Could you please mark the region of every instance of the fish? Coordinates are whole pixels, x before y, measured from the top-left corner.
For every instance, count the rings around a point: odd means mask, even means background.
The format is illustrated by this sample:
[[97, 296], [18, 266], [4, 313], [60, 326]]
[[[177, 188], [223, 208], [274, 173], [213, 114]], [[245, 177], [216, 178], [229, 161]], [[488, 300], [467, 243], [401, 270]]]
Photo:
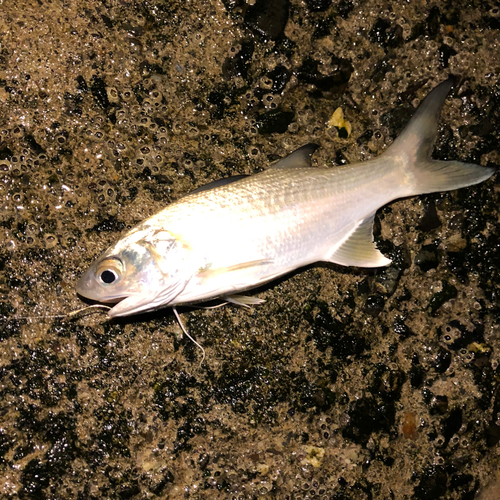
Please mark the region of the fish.
[[480, 183], [492, 176], [496, 169], [457, 161], [439, 161], [431, 159], [441, 109], [453, 85], [453, 79], [447, 79], [433, 89], [422, 102], [402, 132], [380, 157], [360, 163], [324, 168], [311, 166], [311, 158], [317, 146], [313, 144], [305, 145], [263, 171], [249, 176], [222, 179], [191, 192], [134, 227], [93, 262], [77, 283], [76, 290], [80, 296], [101, 304], [108, 304], [108, 317], [120, 317], [153, 311], [163, 308], [200, 303], [218, 298], [243, 305], [258, 304], [260, 299], [238, 295], [307, 265], [322, 261], [347, 266], [374, 268], [390, 265], [391, 261], [378, 250], [373, 238], [373, 224], [376, 211], [393, 200], [428, 193], [453, 190]]

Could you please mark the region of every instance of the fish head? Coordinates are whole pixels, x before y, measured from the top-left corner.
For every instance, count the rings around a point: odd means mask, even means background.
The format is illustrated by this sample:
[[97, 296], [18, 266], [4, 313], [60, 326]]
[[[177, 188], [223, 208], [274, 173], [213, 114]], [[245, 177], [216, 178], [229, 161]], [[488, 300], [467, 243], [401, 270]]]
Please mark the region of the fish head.
[[78, 294], [90, 300], [105, 304], [116, 304], [107, 312], [110, 317], [126, 316], [158, 309], [167, 306], [184, 288], [190, 277], [184, 264], [189, 255], [189, 249], [169, 233], [164, 232], [160, 235], [142, 231], [136, 231], [108, 249], [100, 258], [93, 262], [77, 283], [76, 290]]

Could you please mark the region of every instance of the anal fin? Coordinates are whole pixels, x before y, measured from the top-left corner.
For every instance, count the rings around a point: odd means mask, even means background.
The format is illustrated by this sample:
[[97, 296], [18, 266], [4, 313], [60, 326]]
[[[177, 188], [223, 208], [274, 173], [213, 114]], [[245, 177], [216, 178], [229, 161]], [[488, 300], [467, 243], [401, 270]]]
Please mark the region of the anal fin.
[[341, 244], [326, 260], [330, 262], [347, 266], [367, 267], [370, 268], [386, 266], [390, 264], [391, 260], [385, 257], [377, 248], [373, 239], [373, 224], [375, 212], [368, 217], [358, 223], [351, 232]]

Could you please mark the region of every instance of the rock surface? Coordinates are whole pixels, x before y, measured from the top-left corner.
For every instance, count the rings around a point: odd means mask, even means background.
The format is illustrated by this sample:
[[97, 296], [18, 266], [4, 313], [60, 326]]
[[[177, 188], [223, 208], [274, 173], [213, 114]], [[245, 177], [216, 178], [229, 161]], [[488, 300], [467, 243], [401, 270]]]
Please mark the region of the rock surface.
[[[390, 268], [371, 271], [326, 265], [312, 266], [254, 293], [267, 302], [253, 311], [230, 306], [208, 310], [185, 310], [181, 316], [190, 332], [206, 349], [207, 361], [200, 367], [201, 353], [180, 331], [170, 310], [115, 322], [94, 315], [72, 320], [51, 317], [82, 307], [73, 290], [78, 276], [121, 232], [193, 189], [221, 177], [255, 172], [310, 141], [320, 144], [313, 161], [326, 166], [366, 160], [380, 154], [396, 136], [426, 93], [451, 73], [462, 76], [465, 82], [444, 108], [434, 157], [495, 165], [499, 163], [500, 99], [499, 74], [500, 12], [493, 2], [445, 3], [430, 8], [427, 2], [334, 1], [226, 2], [183, 1], [155, 2], [86, 1], [48, 2], [3, 2], [0, 11], [0, 472], [0, 497], [28, 499], [264, 498], [323, 499], [473, 499], [480, 488], [485, 496], [499, 485], [487, 486], [499, 466], [500, 414], [499, 326], [500, 256], [499, 190], [496, 178], [469, 189], [402, 200], [378, 211], [378, 247], [394, 260]], [[325, 125], [339, 106], [353, 127], [346, 139]]]

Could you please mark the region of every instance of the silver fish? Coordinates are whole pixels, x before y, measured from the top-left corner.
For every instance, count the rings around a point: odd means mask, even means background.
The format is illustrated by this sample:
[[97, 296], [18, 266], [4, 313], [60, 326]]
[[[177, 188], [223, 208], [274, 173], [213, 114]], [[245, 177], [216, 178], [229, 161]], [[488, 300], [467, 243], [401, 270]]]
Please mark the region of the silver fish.
[[[371, 267], [387, 266], [391, 262], [374, 245], [372, 228], [376, 210], [395, 199], [426, 193], [456, 189], [482, 182], [494, 174], [494, 169], [453, 161], [436, 161], [429, 158], [437, 131], [439, 114], [453, 83], [450, 79], [439, 85], [425, 98], [404, 130], [387, 151], [375, 160], [326, 169], [310, 167], [310, 158], [315, 149], [314, 145], [304, 146], [261, 173], [207, 186], [182, 198], [134, 228], [96, 260], [79, 280], [76, 290], [82, 296], [101, 303], [116, 304], [107, 312], [110, 317], [125, 316], [166, 307], [199, 302], [219, 297], [228, 298], [241, 291], [253, 288], [308, 264], [325, 261], [348, 266]], [[237, 302], [248, 303], [243, 299], [233, 299]]]

